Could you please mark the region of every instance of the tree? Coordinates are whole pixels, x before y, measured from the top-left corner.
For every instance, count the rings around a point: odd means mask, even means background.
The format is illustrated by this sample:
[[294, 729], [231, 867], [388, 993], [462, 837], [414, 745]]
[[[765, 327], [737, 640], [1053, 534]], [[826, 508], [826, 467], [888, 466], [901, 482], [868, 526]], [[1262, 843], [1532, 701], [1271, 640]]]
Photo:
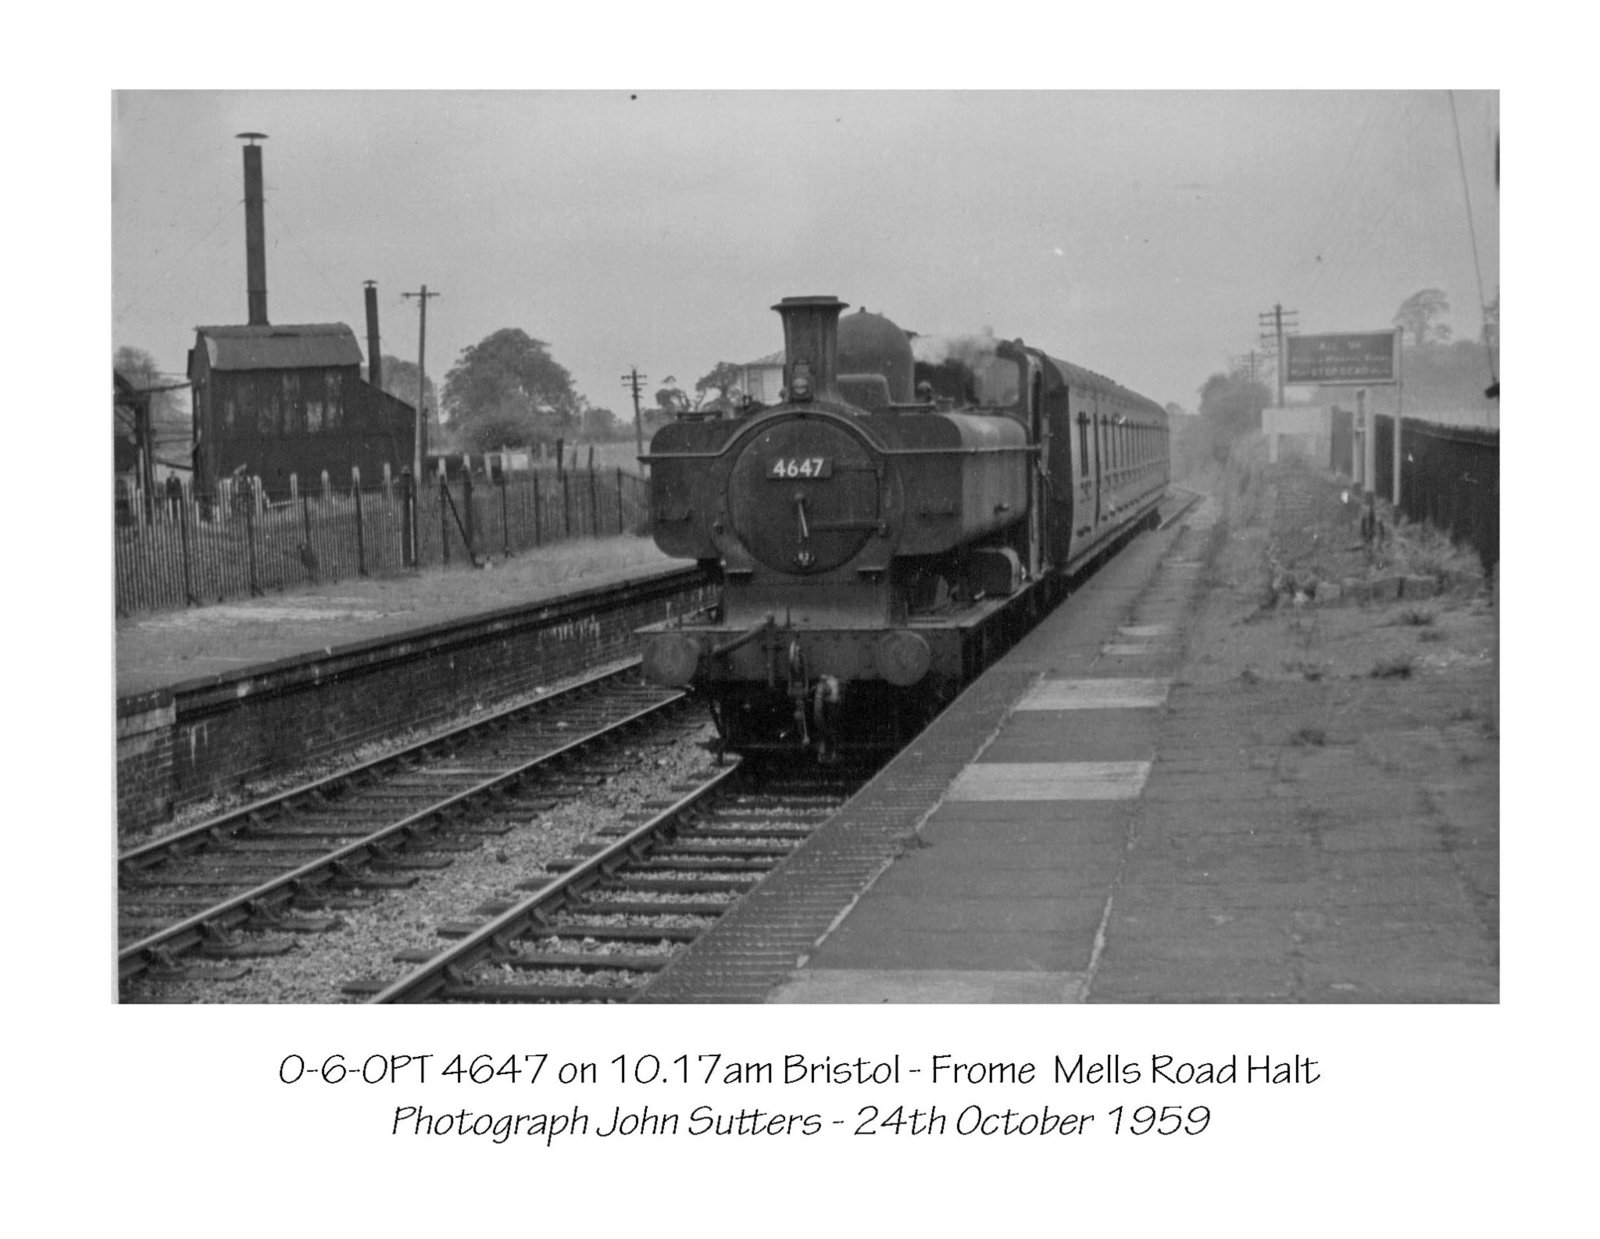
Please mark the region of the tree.
[[1438, 288], [1428, 288], [1415, 293], [1401, 304], [1393, 319], [1394, 324], [1410, 335], [1413, 347], [1421, 347], [1430, 343], [1445, 344], [1451, 340], [1451, 328], [1444, 319], [1450, 312], [1449, 300]]
[[1498, 291], [1494, 297], [1484, 308], [1483, 315], [1482, 340], [1490, 350], [1497, 353], [1499, 346], [1499, 305], [1500, 297]]
[[1205, 424], [1215, 460], [1226, 461], [1235, 441], [1244, 436], [1260, 429], [1261, 410], [1272, 402], [1272, 393], [1265, 384], [1250, 378], [1247, 370], [1236, 369], [1232, 374], [1214, 373], [1199, 390], [1200, 400], [1199, 416]]
[[[413, 406], [417, 403], [418, 368], [416, 364], [384, 353], [381, 365], [381, 389]], [[440, 411], [437, 391], [434, 379], [430, 376], [425, 379], [424, 401], [429, 420], [437, 425]]]
[[668, 376], [663, 387], [657, 390], [654, 395], [658, 409], [669, 417], [694, 408], [694, 400], [676, 384], [676, 377]]
[[[694, 407], [697, 411], [709, 405], [714, 408], [726, 408], [732, 403], [732, 393], [742, 389], [742, 367], [720, 360], [711, 371], [695, 382], [696, 401]], [[709, 395], [714, 389], [716, 393], [715, 398]]]
[[583, 437], [591, 441], [606, 441], [622, 439], [631, 436], [631, 428], [623, 424], [611, 409], [603, 407], [591, 405], [584, 401], [580, 422], [580, 429]]
[[490, 450], [503, 444], [551, 442], [574, 429], [583, 403], [573, 388], [570, 373], [550, 356], [547, 345], [516, 328], [502, 328], [465, 350], [445, 378], [442, 403], [451, 421], [458, 425], [461, 442], [472, 450]]
[[[135, 347], [121, 346], [114, 353], [113, 368], [136, 389], [142, 391], [165, 387], [171, 388], [182, 383], [181, 377], [162, 374], [150, 352]], [[150, 403], [153, 424], [181, 425], [187, 433], [190, 419], [182, 407], [181, 390], [152, 391]]]
[[[384, 353], [381, 365], [381, 390], [415, 407], [418, 397], [418, 367], [415, 363]], [[435, 380], [428, 375], [425, 380], [424, 403], [428, 452], [445, 455], [453, 450], [451, 428], [441, 424], [439, 401]], [[409, 447], [405, 459], [410, 460]]]
[[[148, 393], [150, 416], [152, 463], [187, 464], [191, 447], [192, 428], [187, 396], [182, 387], [183, 377], [161, 373], [151, 353], [135, 347], [123, 346], [114, 351], [113, 367], [137, 392]], [[131, 438], [134, 428], [130, 425], [118, 429]]]

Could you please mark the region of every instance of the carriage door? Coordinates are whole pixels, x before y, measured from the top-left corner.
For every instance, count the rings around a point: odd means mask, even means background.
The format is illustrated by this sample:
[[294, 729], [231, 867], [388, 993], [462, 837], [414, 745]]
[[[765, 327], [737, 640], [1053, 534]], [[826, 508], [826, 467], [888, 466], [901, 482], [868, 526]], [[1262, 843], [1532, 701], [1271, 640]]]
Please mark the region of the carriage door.
[[1042, 544], [1045, 534], [1045, 505], [1047, 493], [1049, 461], [1049, 431], [1043, 408], [1043, 382], [1041, 369], [1036, 359], [1028, 356], [1026, 363], [1028, 402], [1029, 436], [1036, 449], [1028, 471], [1029, 499], [1029, 543], [1026, 567], [1030, 579], [1037, 579], [1041, 569]]
[[1073, 418], [1077, 429], [1076, 447], [1077, 465], [1075, 484], [1077, 489], [1077, 501], [1074, 507], [1076, 519], [1082, 519], [1085, 523], [1074, 527], [1075, 542], [1086, 541], [1093, 531], [1097, 510], [1095, 491], [1095, 465], [1093, 461], [1092, 430], [1094, 413], [1092, 403], [1085, 399]]

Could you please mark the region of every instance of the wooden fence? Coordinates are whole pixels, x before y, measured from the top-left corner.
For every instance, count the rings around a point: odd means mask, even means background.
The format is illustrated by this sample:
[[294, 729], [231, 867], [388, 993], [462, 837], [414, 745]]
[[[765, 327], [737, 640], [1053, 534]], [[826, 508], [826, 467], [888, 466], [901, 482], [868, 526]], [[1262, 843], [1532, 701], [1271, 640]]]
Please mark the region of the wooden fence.
[[119, 495], [114, 529], [117, 614], [205, 604], [352, 577], [393, 575], [414, 568], [509, 554], [556, 542], [642, 532], [648, 528], [648, 484], [645, 478], [621, 470], [547, 470], [430, 479], [415, 497], [417, 538], [414, 550], [407, 523], [409, 477], [388, 487], [336, 489], [328, 485], [294, 493], [287, 500], [269, 501], [257, 484], [226, 482], [216, 496], [194, 495], [187, 488], [161, 493], [152, 504], [143, 494]]
[[[1403, 422], [1402, 445], [1401, 508], [1411, 520], [1425, 521], [1474, 547], [1487, 572], [1494, 569], [1498, 561], [1499, 430], [1437, 425], [1408, 418]], [[1376, 417], [1375, 488], [1380, 496], [1392, 497], [1394, 419], [1380, 414]]]

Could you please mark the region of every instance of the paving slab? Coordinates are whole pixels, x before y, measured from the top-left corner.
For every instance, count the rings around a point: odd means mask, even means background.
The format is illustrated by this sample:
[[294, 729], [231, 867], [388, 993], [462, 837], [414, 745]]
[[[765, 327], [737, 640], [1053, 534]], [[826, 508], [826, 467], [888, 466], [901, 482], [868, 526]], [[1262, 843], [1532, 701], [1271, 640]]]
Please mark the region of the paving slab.
[[[724, 945], [700, 943], [655, 1000], [710, 1001], [727, 994], [693, 979], [737, 976], [741, 999], [789, 1002], [1490, 1002], [1498, 1000], [1498, 740], [1491, 723], [1497, 697], [1492, 660], [1422, 640], [1408, 678], [1367, 674], [1397, 642], [1417, 642], [1378, 606], [1303, 617], [1247, 615], [1207, 565], [1220, 554], [1215, 504], [1195, 511], [1185, 528], [1136, 541], [975, 684], [877, 783], [875, 793], [821, 832], [832, 839], [878, 837], [877, 861], [832, 888], [849, 892], [809, 940], [795, 927], [792, 964], [768, 950], [757, 967], [717, 971]], [[772, 943], [756, 916], [743, 917], [737, 941]]]

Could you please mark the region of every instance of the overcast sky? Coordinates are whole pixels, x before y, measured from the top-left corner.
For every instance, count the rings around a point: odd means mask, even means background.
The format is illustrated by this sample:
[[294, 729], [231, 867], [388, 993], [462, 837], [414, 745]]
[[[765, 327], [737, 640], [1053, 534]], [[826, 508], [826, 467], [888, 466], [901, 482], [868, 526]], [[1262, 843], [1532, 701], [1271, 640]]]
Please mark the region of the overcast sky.
[[1499, 288], [1498, 198], [1494, 176], [1499, 95], [1457, 91], [1461, 162], [1447, 92], [592, 92], [543, 93], [132, 92], [115, 95], [113, 139], [113, 343], [148, 349], [164, 371], [182, 372], [195, 325], [241, 323], [247, 318], [240, 131], [265, 131], [268, 312], [273, 323], [348, 322], [365, 347], [362, 280], [378, 280], [384, 351], [415, 359], [418, 313], [399, 293], [429, 285], [427, 370], [440, 379], [464, 348], [504, 326], [544, 339], [590, 401], [629, 412], [620, 377], [634, 363], [648, 376], [647, 396], [670, 374], [687, 388], [719, 360], [746, 361], [782, 347], [778, 318], [767, 308], [783, 296], [828, 292], [924, 333], [994, 329], [1192, 411], [1204, 378], [1259, 343], [1259, 315], [1281, 302], [1305, 332], [1386, 329], [1402, 299], [1427, 286], [1446, 291], [1457, 336], [1476, 336], [1481, 320], [1462, 174], [1470, 193], [1485, 297]]

